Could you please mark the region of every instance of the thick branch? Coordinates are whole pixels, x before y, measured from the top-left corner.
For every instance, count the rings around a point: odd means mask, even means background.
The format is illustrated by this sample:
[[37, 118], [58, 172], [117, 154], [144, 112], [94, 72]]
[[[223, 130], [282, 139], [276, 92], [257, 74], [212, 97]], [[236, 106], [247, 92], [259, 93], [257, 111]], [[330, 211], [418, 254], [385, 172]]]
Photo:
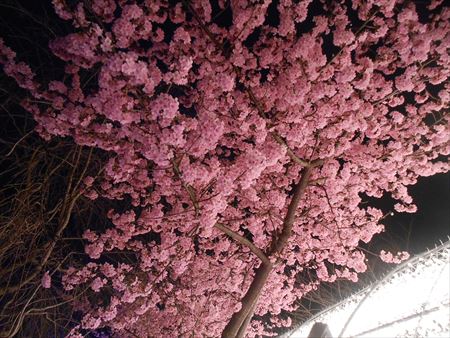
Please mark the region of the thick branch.
[[239, 234], [222, 224], [216, 222], [215, 227], [223, 232], [236, 241], [250, 249], [264, 264], [270, 264], [268, 257], [264, 254], [265, 253], [261, 250], [248, 240]]
[[308, 166], [303, 169], [302, 175], [299, 181], [294, 188], [293, 195], [283, 222], [283, 227], [280, 235], [272, 243], [271, 248], [269, 252], [269, 256], [280, 253], [285, 246], [292, 232], [292, 228], [295, 218], [295, 214], [298, 207], [299, 202], [305, 191], [308, 184], [309, 180], [313, 166]]
[[234, 314], [222, 333], [222, 338], [233, 338], [241, 336], [242, 337], [245, 333], [246, 327], [253, 316], [253, 312], [255, 308], [260, 295], [263, 288], [266, 283], [272, 269], [272, 264], [261, 263], [261, 264], [257, 269], [253, 280], [247, 292], [241, 301], [242, 306], [240, 310]]
[[298, 157], [294, 152], [288, 145], [282, 137], [275, 132], [271, 132], [271, 134], [276, 141], [278, 143], [284, 147], [285, 147], [288, 155], [291, 159], [293, 161], [305, 167], [309, 166], [309, 163], [306, 161]]
[[[257, 269], [253, 280], [241, 302], [242, 306], [240, 310], [234, 314], [222, 333], [222, 337], [231, 338], [243, 337], [247, 326], [251, 319], [261, 293], [273, 267], [269, 261], [269, 264], [262, 263]], [[313, 168], [321, 164], [323, 160], [318, 160], [312, 162], [304, 168], [300, 179], [294, 189], [292, 198], [289, 204], [287, 212], [283, 222], [283, 227], [280, 235], [274, 239], [269, 251], [269, 255], [278, 254], [282, 251], [291, 235], [296, 211], [308, 184]]]

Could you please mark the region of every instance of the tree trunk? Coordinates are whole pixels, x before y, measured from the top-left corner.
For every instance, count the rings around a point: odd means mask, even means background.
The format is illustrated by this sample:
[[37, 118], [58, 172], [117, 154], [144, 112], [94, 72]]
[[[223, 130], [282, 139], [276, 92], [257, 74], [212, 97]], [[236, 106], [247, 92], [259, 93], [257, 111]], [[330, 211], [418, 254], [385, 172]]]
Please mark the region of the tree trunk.
[[[250, 322], [252, 317], [262, 290], [274, 266], [270, 263], [266, 263], [262, 262], [256, 270], [254, 278], [250, 286], [241, 302], [242, 306], [240, 310], [234, 314], [222, 333], [222, 338], [239, 338], [244, 337], [247, 327]], [[280, 254], [284, 248], [292, 232], [292, 228], [295, 218], [295, 214], [299, 203], [308, 184], [312, 169], [316, 165], [322, 162], [317, 162], [303, 169], [300, 180], [294, 188], [292, 198], [289, 204], [287, 213], [284, 219], [282, 229], [280, 235], [273, 239], [268, 253], [270, 256]]]
[[253, 313], [262, 290], [267, 280], [272, 269], [272, 265], [261, 263], [257, 269], [253, 280], [247, 292], [241, 301], [242, 305], [241, 309], [238, 312], [234, 313], [231, 319], [225, 328], [222, 334], [222, 338], [228, 338], [243, 337], [247, 326], [253, 316]]

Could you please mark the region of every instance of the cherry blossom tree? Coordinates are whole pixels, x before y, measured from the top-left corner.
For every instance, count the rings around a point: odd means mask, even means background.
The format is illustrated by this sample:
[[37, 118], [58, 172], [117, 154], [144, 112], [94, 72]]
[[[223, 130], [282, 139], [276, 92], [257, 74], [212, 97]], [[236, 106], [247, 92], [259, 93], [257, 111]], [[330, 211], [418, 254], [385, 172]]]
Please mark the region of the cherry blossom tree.
[[[357, 280], [357, 274], [366, 271], [365, 254], [359, 246], [384, 230], [381, 211], [363, 203], [365, 197], [393, 196], [397, 213], [417, 211], [407, 189], [417, 178], [447, 171], [450, 146], [448, 137], [450, 10], [439, 1], [432, 1], [420, 17], [413, 1], [291, 1], [200, 0], [176, 2], [157, 0], [134, 1], [116, 0], [69, 1], [52, 0], [58, 17], [73, 24], [73, 33], [51, 40], [49, 50], [66, 64], [64, 76], [45, 83], [38, 82], [31, 68], [17, 59], [15, 53], [0, 39], [0, 61], [5, 72], [29, 93], [21, 104], [33, 115], [42, 138], [70, 137], [79, 145], [102, 149], [108, 158], [101, 175], [84, 179], [85, 195], [96, 203], [108, 200], [123, 206], [107, 211], [110, 227], [99, 231], [94, 222], [84, 234], [89, 262], [82, 266], [70, 266], [61, 280], [66, 291], [88, 286], [86, 296], [73, 305], [84, 313], [80, 324], [72, 329], [71, 337], [81, 337], [81, 333], [107, 326], [118, 336], [155, 337], [221, 336], [234, 337], [270, 335], [275, 327], [289, 326], [291, 321], [279, 314], [295, 310], [295, 301], [321, 284], [339, 279]], [[50, 274], [43, 272], [43, 287], [53, 288]], [[398, 262], [407, 255], [397, 257], [382, 251], [382, 258]], [[81, 75], [90, 75], [88, 84], [81, 82]]]

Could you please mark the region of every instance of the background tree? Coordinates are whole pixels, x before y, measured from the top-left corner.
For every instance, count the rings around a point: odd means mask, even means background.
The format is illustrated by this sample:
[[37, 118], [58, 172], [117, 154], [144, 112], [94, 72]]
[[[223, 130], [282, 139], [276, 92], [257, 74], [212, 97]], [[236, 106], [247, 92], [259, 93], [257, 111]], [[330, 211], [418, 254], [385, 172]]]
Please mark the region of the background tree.
[[[101, 176], [84, 178], [85, 197], [95, 200], [115, 202], [107, 214], [111, 224], [105, 229], [94, 221], [84, 235], [89, 262], [68, 268], [61, 280], [67, 291], [90, 286], [90, 290], [74, 305], [84, 313], [81, 323], [73, 329], [72, 335], [106, 326], [119, 335], [152, 336], [251, 336], [269, 334], [274, 327], [290, 325], [279, 316], [281, 310], [293, 311], [295, 300], [324, 282], [346, 279], [357, 280], [357, 274], [366, 270], [365, 255], [358, 246], [383, 230], [381, 211], [364, 203], [364, 198], [390, 194], [397, 201], [396, 212], [414, 212], [416, 208], [406, 189], [420, 177], [447, 171], [448, 139], [449, 9], [436, 0], [429, 5], [426, 17], [419, 17], [413, 2], [397, 1], [368, 2], [284, 1], [233, 1], [135, 2], [104, 0], [69, 2], [53, 0], [57, 15], [73, 24], [73, 33], [51, 40], [50, 51], [64, 62], [64, 74], [47, 81], [39, 81], [29, 66], [17, 60], [14, 52], [0, 41], [0, 64], [29, 95], [21, 105], [32, 113], [42, 138], [71, 137], [78, 145], [97, 149], [109, 157]], [[312, 275], [307, 284], [300, 281], [304, 273]]]

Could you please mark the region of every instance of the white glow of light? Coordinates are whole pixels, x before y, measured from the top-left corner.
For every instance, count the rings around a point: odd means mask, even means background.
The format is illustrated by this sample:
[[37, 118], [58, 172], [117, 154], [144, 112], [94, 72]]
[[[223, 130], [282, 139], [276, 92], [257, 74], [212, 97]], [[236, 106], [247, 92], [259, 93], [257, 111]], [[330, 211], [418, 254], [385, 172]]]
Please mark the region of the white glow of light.
[[[307, 337], [312, 326], [316, 322], [326, 323], [334, 337], [388, 338], [397, 337], [450, 337], [450, 241], [441, 246], [427, 253], [409, 260], [401, 265], [379, 282], [313, 318], [287, 336], [293, 338], [302, 338]], [[341, 336], [340, 334], [348, 320], [348, 324]]]

